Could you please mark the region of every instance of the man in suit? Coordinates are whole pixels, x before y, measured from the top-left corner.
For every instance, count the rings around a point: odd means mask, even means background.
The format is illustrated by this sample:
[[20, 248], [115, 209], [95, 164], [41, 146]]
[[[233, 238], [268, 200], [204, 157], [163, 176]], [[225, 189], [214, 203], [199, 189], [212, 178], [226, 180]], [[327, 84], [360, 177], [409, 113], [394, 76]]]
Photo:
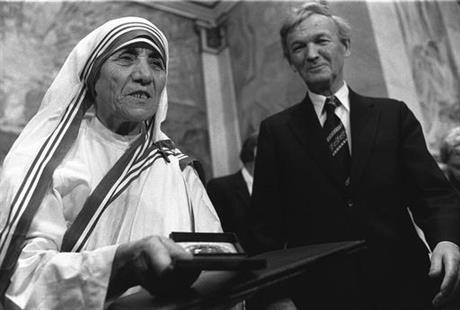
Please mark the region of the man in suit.
[[[260, 251], [311, 244], [361, 239], [366, 240], [367, 248], [356, 265], [347, 269], [348, 275], [345, 279], [327, 270], [318, 271], [315, 283], [307, 288], [298, 283], [291, 291], [299, 308], [320, 309], [427, 309], [449, 303], [458, 294], [459, 282], [460, 200], [445, 178], [427, 149], [420, 124], [405, 104], [392, 99], [364, 97], [354, 92], [343, 79], [344, 59], [350, 55], [350, 28], [342, 18], [331, 15], [327, 7], [320, 3], [307, 3], [287, 18], [280, 31], [285, 56], [293, 70], [299, 74], [307, 86], [307, 93], [302, 102], [264, 120], [260, 126], [251, 215], [254, 247]], [[428, 255], [428, 250], [416, 233], [408, 208], [412, 213], [417, 224], [423, 229], [432, 251], [431, 260]]]
[[249, 251], [247, 242], [248, 226], [248, 216], [250, 201], [250, 196], [252, 192], [253, 174], [255, 157], [257, 142], [257, 134], [252, 134], [244, 142], [240, 154], [240, 158], [243, 164], [243, 168], [233, 174], [213, 179], [208, 182], [207, 187], [208, 194], [216, 210], [221, 221], [222, 227], [225, 232], [233, 232], [237, 234], [239, 240], [245, 251]]

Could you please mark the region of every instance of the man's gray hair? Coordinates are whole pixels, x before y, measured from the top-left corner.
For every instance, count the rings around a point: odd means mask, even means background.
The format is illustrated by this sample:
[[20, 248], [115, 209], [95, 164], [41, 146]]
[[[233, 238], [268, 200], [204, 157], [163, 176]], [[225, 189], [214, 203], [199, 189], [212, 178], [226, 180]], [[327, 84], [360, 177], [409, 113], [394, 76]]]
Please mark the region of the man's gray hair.
[[334, 22], [337, 27], [339, 40], [344, 44], [350, 41], [351, 37], [351, 27], [348, 22], [344, 19], [338, 16], [332, 15], [329, 10], [329, 8], [326, 1], [316, 1], [312, 2], [308, 2], [304, 4], [300, 7], [295, 9], [288, 15], [284, 21], [280, 30], [281, 41], [284, 55], [289, 62], [290, 62], [289, 52], [287, 44], [287, 37], [290, 32], [307, 18], [314, 14], [324, 15], [330, 18]]

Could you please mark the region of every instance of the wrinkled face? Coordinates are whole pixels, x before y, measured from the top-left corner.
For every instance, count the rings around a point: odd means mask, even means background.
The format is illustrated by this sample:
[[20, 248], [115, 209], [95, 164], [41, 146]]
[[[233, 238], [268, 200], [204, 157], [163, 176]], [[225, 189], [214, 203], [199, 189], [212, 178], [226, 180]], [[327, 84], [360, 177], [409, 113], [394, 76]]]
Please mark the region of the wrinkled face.
[[455, 150], [450, 156], [447, 162], [446, 161], [447, 166], [447, 170], [450, 175], [450, 176], [454, 177], [457, 181], [460, 181], [460, 151]]
[[127, 134], [139, 126], [142, 121], [149, 119], [156, 113], [158, 106], [161, 93], [165, 86], [166, 82], [166, 70], [165, 63], [157, 52], [153, 48], [143, 45], [141, 46], [128, 46], [119, 50], [109, 57], [102, 66], [100, 72], [99, 77], [95, 84], [96, 98], [96, 115], [106, 127], [120, 134]]
[[339, 40], [337, 27], [331, 19], [322, 15], [314, 14], [310, 16], [288, 33], [286, 40], [290, 63], [294, 71], [298, 72], [311, 91], [325, 95], [329, 95], [337, 91], [343, 85], [343, 72], [344, 58], [350, 56], [350, 49], [349, 42], [344, 43]]

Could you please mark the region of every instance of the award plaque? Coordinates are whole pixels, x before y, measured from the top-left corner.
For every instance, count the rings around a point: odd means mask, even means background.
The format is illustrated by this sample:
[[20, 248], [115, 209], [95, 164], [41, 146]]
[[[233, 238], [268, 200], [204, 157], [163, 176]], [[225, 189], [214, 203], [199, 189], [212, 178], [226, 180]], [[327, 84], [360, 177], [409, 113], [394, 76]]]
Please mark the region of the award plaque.
[[187, 251], [194, 255], [192, 260], [176, 260], [176, 267], [181, 268], [186, 268], [204, 270], [249, 270], [262, 269], [266, 267], [266, 263], [265, 259], [255, 258], [250, 258], [241, 246], [236, 235], [228, 232], [222, 233], [201, 233], [179, 232], [172, 232], [169, 237]]

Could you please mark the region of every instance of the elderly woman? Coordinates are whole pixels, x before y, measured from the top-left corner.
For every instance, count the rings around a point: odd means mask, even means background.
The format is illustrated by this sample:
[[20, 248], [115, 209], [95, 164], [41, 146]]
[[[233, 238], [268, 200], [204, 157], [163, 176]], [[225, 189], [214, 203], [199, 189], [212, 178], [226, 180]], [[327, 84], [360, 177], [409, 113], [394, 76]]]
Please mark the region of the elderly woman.
[[140, 285], [154, 293], [162, 289], [191, 283], [197, 274], [177, 274], [171, 262], [177, 258], [188, 259], [190, 255], [166, 237], [172, 231], [221, 231], [219, 220], [189, 157], [181, 153], [161, 130], [161, 123], [165, 120], [167, 109], [168, 48], [166, 39], [159, 29], [145, 19], [129, 17], [110, 21], [95, 30], [78, 43], [68, 57], [56, 78], [44, 97], [39, 111], [24, 129], [5, 159], [0, 186], [0, 286], [3, 303], [7, 308], [54, 309], [102, 309], [106, 300], [121, 294], [131, 287]]

